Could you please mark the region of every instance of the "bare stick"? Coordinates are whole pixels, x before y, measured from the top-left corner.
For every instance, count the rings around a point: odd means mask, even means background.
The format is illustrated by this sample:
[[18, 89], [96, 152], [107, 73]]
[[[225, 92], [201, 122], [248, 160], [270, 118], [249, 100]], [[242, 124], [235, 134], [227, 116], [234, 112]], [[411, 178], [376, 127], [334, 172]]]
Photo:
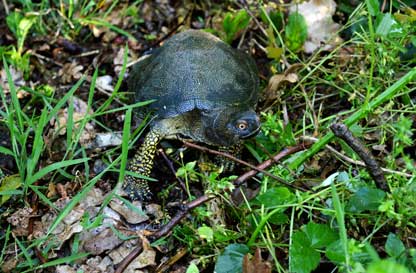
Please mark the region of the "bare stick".
[[336, 123], [329, 126], [335, 135], [345, 141], [364, 162], [366, 164], [367, 168], [375, 182], [377, 187], [385, 191], [389, 191], [389, 186], [388, 188], [387, 182], [384, 176], [383, 172], [375, 159], [369, 150], [362, 144], [360, 140], [354, 137], [351, 132], [345, 124], [340, 123]]
[[125, 257], [118, 265], [115, 271], [115, 273], [122, 273], [133, 260], [139, 255], [142, 250], [142, 247], [140, 243], [139, 246], [138, 246]]
[[293, 187], [297, 188], [295, 186], [287, 182], [283, 179], [279, 177], [278, 177], [271, 173], [265, 170], [265, 168], [260, 168], [253, 165], [249, 163], [239, 159], [227, 153], [210, 149], [206, 147], [201, 146], [194, 143], [186, 142], [184, 142], [185, 145], [189, 147], [213, 154], [222, 156], [232, 160], [238, 163], [246, 166], [256, 171], [257, 172], [255, 173], [260, 172], [272, 178], [289, 187]]
[[6, 0], [3, 0], [3, 4], [5, 11], [6, 15], [10, 14], [9, 13], [9, 10], [8, 5]]
[[[329, 145], [326, 145], [325, 148], [327, 149], [343, 160], [349, 163], [364, 167], [366, 167], [366, 165], [363, 161], [355, 160], [343, 154], [338, 151], [333, 147]], [[410, 178], [414, 175], [407, 173], [403, 172], [385, 168], [381, 168], [384, 173], [393, 174], [409, 178]], [[313, 142], [318, 142], [319, 140], [318, 138], [307, 136], [303, 136], [302, 139]]]
[[[272, 159], [269, 159], [265, 161], [256, 167], [237, 178], [234, 182], [236, 186], [240, 186], [243, 183], [248, 179], [254, 176], [258, 173], [258, 170], [263, 170], [269, 167], [275, 163], [275, 162], [279, 161], [284, 157], [291, 154], [295, 153], [299, 151], [304, 150], [312, 144], [309, 143], [303, 143], [305, 144], [301, 144], [294, 146], [288, 147], [282, 150], [279, 154], [275, 155]], [[294, 186], [296, 185], [289, 184], [290, 187], [293, 187], [297, 189], [302, 191], [306, 191], [306, 190], [300, 187]]]

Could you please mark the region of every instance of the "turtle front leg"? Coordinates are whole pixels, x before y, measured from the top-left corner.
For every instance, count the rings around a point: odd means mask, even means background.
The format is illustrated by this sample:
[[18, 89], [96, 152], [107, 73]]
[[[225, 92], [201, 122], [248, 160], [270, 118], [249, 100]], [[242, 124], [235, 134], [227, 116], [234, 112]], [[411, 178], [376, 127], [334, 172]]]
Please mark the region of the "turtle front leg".
[[[161, 138], [161, 134], [155, 129], [151, 129], [151, 130], [146, 136], [143, 143], [130, 161], [127, 168], [128, 171], [131, 171], [143, 176], [149, 177], [153, 166], [153, 160], [156, 152], [157, 146]], [[123, 185], [123, 188], [127, 193], [132, 200], [141, 200], [143, 201], [150, 200], [152, 196], [148, 183], [148, 181], [142, 178], [139, 178], [128, 175], [126, 175]]]

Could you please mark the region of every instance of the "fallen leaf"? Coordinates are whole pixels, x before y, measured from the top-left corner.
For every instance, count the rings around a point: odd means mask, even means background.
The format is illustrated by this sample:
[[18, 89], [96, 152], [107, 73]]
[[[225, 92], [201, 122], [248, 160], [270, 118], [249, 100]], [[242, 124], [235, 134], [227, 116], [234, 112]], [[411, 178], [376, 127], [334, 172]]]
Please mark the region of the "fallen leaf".
[[82, 246], [87, 252], [93, 255], [99, 255], [107, 250], [112, 250], [123, 242], [110, 228], [107, 228], [102, 231], [98, 231], [98, 235], [96, 231], [101, 229], [95, 229], [88, 232], [90, 234], [83, 234], [87, 237], [81, 237]]
[[136, 210], [132, 210], [131, 208], [127, 207], [124, 203], [117, 199], [113, 199], [109, 204], [112, 209], [122, 215], [127, 222], [131, 224], [138, 224], [146, 221], [150, 218], [145, 214], [144, 213], [140, 213], [141, 209], [141, 205], [138, 201], [133, 202], [133, 205], [138, 209]]
[[77, 270], [72, 268], [71, 266], [67, 265], [59, 265], [61, 266], [57, 266], [56, 271], [56, 273], [77, 273]]
[[64, 66], [59, 70], [58, 75], [61, 77], [61, 81], [64, 83], [70, 83], [74, 81], [72, 80], [77, 80], [81, 78], [82, 77], [82, 73], [81, 72], [84, 68], [83, 66], [78, 64], [74, 61], [74, 62], [64, 64]]
[[7, 260], [3, 260], [0, 269], [1, 267], [1, 272], [7, 273], [11, 272], [15, 269], [17, 265], [20, 261], [18, 260], [17, 255], [13, 257], [9, 257], [11, 258]]
[[120, 132], [108, 132], [106, 133], [98, 133], [96, 134], [94, 142], [91, 143], [92, 146], [87, 148], [93, 148], [91, 149], [100, 148], [106, 148], [112, 146], [116, 146], [121, 145], [122, 141], [122, 133]]
[[271, 273], [271, 267], [270, 263], [266, 261], [262, 261], [261, 252], [262, 251], [258, 248], [257, 248], [254, 255], [250, 260], [249, 255], [250, 254], [246, 254], [243, 259], [243, 273]]
[[268, 85], [264, 93], [264, 105], [268, 105], [273, 104], [276, 100], [279, 101], [285, 89], [281, 87], [286, 83], [293, 83], [297, 82], [299, 78], [297, 74], [292, 72], [285, 72], [287, 73], [273, 75], [269, 80]]
[[325, 50], [330, 50], [343, 41], [337, 33], [340, 27], [340, 26], [333, 21], [332, 17], [335, 13], [336, 9], [336, 3], [332, 0], [309, 0], [300, 4], [296, 4], [290, 7], [290, 13], [298, 12], [303, 16], [306, 22], [308, 31], [308, 38], [304, 45], [304, 51], [307, 53], [312, 53], [319, 48], [323, 48]]
[[115, 88], [111, 85], [112, 79], [112, 77], [108, 75], [103, 76], [97, 77], [96, 83], [96, 87], [99, 88], [100, 88], [106, 91], [111, 91], [111, 93], [114, 89]]
[[30, 217], [31, 217], [33, 211], [32, 209], [28, 207], [24, 207], [24, 208], [19, 209], [13, 213], [10, 217], [7, 218], [7, 222], [8, 222], [14, 227], [13, 229], [13, 233], [17, 236], [27, 236], [29, 231], [28, 229]]
[[128, 256], [133, 248], [137, 246], [140, 242], [139, 239], [132, 239], [130, 240], [124, 241], [120, 246], [114, 249], [108, 254], [111, 259], [113, 260], [114, 264], [119, 264], [122, 260], [123, 262], [124, 258]]
[[[20, 99], [28, 96], [30, 94], [24, 90], [20, 90], [20, 87], [25, 86], [26, 84], [25, 80], [24, 80], [22, 71], [16, 69], [12, 66], [9, 66], [9, 70], [11, 77], [11, 79], [14, 85], [18, 91], [17, 92], [17, 97]], [[6, 70], [1, 68], [0, 73], [0, 85], [4, 93], [7, 94], [10, 92], [10, 88], [7, 77]]]

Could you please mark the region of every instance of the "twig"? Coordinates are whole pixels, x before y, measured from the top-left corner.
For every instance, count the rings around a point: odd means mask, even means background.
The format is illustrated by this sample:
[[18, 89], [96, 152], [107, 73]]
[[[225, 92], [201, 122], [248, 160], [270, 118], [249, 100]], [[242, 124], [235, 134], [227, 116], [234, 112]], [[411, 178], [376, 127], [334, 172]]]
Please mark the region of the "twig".
[[389, 186], [388, 188], [387, 182], [381, 169], [379, 165], [371, 153], [358, 139], [353, 136], [351, 132], [345, 124], [340, 123], [336, 123], [329, 126], [335, 135], [345, 141], [364, 162], [366, 164], [367, 168], [375, 182], [377, 187], [385, 191], [389, 191]]
[[263, 46], [258, 42], [256, 41], [258, 40], [252, 39], [253, 43], [257, 45], [259, 49], [263, 51], [263, 52], [267, 54], [267, 51], [265, 47]]
[[153, 234], [152, 235], [150, 241], [154, 241], [168, 234], [172, 228], [178, 224], [191, 210], [207, 202], [216, 197], [213, 195], [204, 195], [192, 201], [191, 201], [184, 205], [182, 209], [171, 219], [169, 223], [164, 226]]
[[[172, 228], [176, 225], [188, 214], [190, 210], [214, 198], [216, 196], [210, 196], [204, 195], [184, 205], [182, 210], [181, 210], [171, 219], [169, 223], [164, 226], [156, 232], [151, 235], [150, 242], [153, 242], [162, 237], [168, 234]], [[142, 246], [138, 246], [127, 256], [124, 259], [118, 266], [115, 273], [122, 273], [127, 266], [139, 255], [142, 249]]]
[[94, 50], [82, 53], [79, 54], [74, 56], [74, 58], [79, 58], [88, 56], [93, 55], [99, 54], [101, 52], [98, 49], [96, 50]]
[[[312, 143], [304, 143], [294, 146], [288, 147], [282, 150], [279, 154], [275, 155], [272, 159], [269, 159], [265, 161], [259, 165], [254, 169], [245, 173], [236, 179], [234, 182], [237, 187], [241, 185], [243, 183], [248, 179], [254, 176], [258, 173], [258, 170], [263, 170], [269, 167], [274, 163], [280, 160], [288, 155], [295, 153], [299, 151], [304, 150], [309, 147]], [[306, 191], [306, 190], [300, 187], [296, 186], [297, 185], [288, 184], [289, 186], [297, 189], [302, 191]]]
[[188, 253], [188, 249], [186, 248], [182, 248], [178, 249], [176, 254], [167, 261], [161, 264], [155, 271], [157, 273], [169, 272], [168, 271], [168, 269], [172, 266], [179, 260], [183, 257]]
[[[362, 107], [347, 118], [343, 121], [347, 126], [351, 126], [368, 115], [368, 109], [375, 109], [379, 106], [387, 101], [391, 100], [397, 93], [416, 77], [416, 68], [413, 68], [393, 84], [389, 87], [383, 92], [371, 100], [366, 107]], [[322, 148], [332, 140], [335, 134], [331, 132], [324, 136], [304, 153], [298, 157], [293, 160], [289, 165], [291, 169], [296, 169], [305, 161], [314, 155]]]
[[3, 0], [3, 4], [5, 11], [6, 15], [10, 14], [9, 13], [9, 10], [8, 5], [6, 0]]
[[186, 142], [184, 142], [185, 146], [186, 146], [197, 149], [202, 151], [221, 156], [225, 157], [234, 161], [238, 163], [246, 166], [252, 169], [262, 173], [280, 182], [281, 183], [286, 185], [290, 187], [293, 186], [281, 178], [276, 176], [273, 174], [269, 172], [264, 170], [266, 168], [259, 168], [251, 164], [237, 158], [227, 153], [210, 149], [206, 147], [201, 146], [194, 143]]
[[245, 11], [249, 14], [256, 24], [263, 34], [264, 36], [268, 37], [267, 31], [265, 29], [262, 24], [258, 21], [257, 16], [254, 15], [250, 10], [246, 1], [242, 1], [243, 3], [241, 4], [237, 1], [236, 0], [235, 4], [241, 8], [245, 9]]
[[[96, 90], [101, 93], [109, 97], [113, 96], [112, 95], [112, 92], [114, 92], [114, 90], [111, 90], [111, 92], [109, 92], [97, 85], [95, 85]], [[116, 98], [113, 98], [116, 102], [123, 106], [126, 106], [127, 104], [123, 102]], [[86, 80], [91, 83], [91, 80], [89, 79]]]
[[143, 248], [141, 244], [139, 244], [136, 248], [125, 257], [118, 265], [114, 273], [122, 273], [133, 260], [139, 255]]
[[[366, 165], [363, 161], [355, 160], [341, 153], [331, 146], [327, 144], [325, 147], [327, 149], [343, 160], [349, 163], [364, 167], [366, 167]], [[404, 177], [411, 178], [413, 175], [404, 172], [398, 171], [393, 170], [385, 168], [381, 168], [384, 173], [399, 175]], [[303, 136], [302, 139], [316, 143], [315, 142], [319, 141], [319, 139], [314, 137], [307, 136]]]
[[300, 88], [304, 96], [307, 107], [309, 107], [312, 114], [313, 124], [314, 128], [314, 132], [313, 135], [315, 136], [319, 134], [318, 132], [319, 126], [318, 118], [315, 112], [314, 107], [308, 96], [307, 92], [305, 90], [303, 85], [301, 83]]
[[65, 66], [61, 63], [54, 60], [50, 58], [37, 53], [34, 51], [29, 51], [31, 55], [32, 55], [39, 58], [39, 59], [44, 60], [51, 63], [55, 64], [57, 66], [61, 67]]
[[161, 154], [169, 168], [172, 172], [173, 174], [179, 182], [183, 190], [186, 190], [186, 188], [185, 184], [181, 178], [176, 176], [176, 171], [177, 171], [173, 165], [171, 160], [168, 158], [163, 149], [159, 149], [159, 153]]
[[167, 39], [171, 36], [178, 30], [180, 26], [182, 26], [193, 12], [194, 8], [193, 5], [192, 7], [187, 13], [181, 22], [177, 23], [176, 25], [172, 27], [168, 33], [164, 35], [160, 38], [153, 41], [149, 47], [145, 48], [145, 50], [158, 46], [159, 44]]

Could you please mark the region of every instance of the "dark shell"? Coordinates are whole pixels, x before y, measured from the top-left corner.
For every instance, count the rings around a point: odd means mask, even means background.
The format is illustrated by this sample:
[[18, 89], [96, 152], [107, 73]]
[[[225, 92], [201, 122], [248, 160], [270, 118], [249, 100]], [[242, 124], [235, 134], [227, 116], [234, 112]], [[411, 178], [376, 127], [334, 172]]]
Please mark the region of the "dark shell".
[[256, 66], [250, 56], [229, 46], [216, 37], [205, 32], [194, 30], [189, 30], [174, 36], [147, 58], [135, 65], [129, 80], [129, 90], [135, 93], [135, 101], [157, 100], [149, 106], [157, 114], [159, 119], [171, 117], [196, 109], [207, 110], [213, 110], [230, 106], [238, 107], [242, 109], [253, 108], [258, 101], [258, 78]]

